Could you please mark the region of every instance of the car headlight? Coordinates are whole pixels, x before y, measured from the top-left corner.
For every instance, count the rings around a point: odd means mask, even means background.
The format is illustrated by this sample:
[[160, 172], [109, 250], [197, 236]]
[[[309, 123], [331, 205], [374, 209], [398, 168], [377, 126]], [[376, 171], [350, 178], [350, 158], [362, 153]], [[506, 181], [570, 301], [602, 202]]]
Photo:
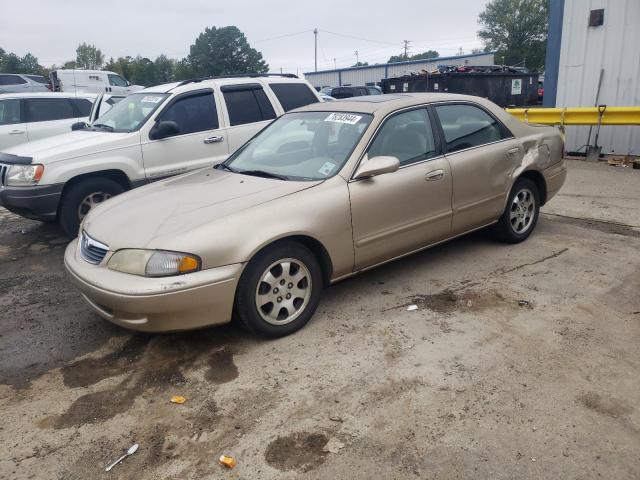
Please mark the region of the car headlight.
[[28, 165], [11, 165], [6, 173], [5, 182], [6, 186], [29, 186], [37, 184], [42, 177], [44, 170], [44, 166], [40, 164], [30, 164]]
[[199, 257], [190, 254], [177, 252], [157, 250], [129, 249], [117, 250], [112, 256], [107, 263], [108, 268], [120, 272], [149, 277], [160, 277], [177, 275], [189, 273], [197, 271], [201, 269], [201, 261]]

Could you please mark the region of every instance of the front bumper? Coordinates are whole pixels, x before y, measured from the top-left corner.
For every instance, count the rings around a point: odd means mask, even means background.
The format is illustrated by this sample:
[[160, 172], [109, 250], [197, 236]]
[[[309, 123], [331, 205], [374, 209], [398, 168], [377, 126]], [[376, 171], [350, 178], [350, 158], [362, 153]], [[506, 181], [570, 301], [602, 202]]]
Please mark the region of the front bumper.
[[77, 238], [68, 245], [65, 254], [65, 266], [73, 282], [81, 292], [83, 297], [94, 311], [104, 318], [120, 326], [135, 330], [150, 332], [162, 332], [186, 330], [227, 323], [231, 320], [235, 293], [238, 280], [243, 268], [243, 264], [234, 264], [205, 270], [185, 275], [157, 278], [144, 277], [117, 272], [107, 268], [104, 261], [99, 265], [89, 264], [80, 257]]
[[0, 186], [0, 205], [10, 211], [19, 215], [32, 219], [46, 221], [56, 221], [58, 205], [62, 194], [64, 184], [55, 184], [53, 185], [42, 185], [19, 187]]

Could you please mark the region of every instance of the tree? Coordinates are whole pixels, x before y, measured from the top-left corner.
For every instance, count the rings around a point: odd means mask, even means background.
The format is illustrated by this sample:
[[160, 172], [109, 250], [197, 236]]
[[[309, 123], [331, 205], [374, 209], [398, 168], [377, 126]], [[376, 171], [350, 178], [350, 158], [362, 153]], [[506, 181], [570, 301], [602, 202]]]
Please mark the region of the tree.
[[20, 59], [20, 67], [21, 73], [31, 73], [38, 74], [42, 73], [43, 68], [39, 64], [37, 58], [30, 53], [28, 53]]
[[537, 69], [543, 69], [546, 51], [548, 8], [548, 0], [491, 0], [487, 5], [484, 11], [480, 13], [478, 21], [482, 28], [477, 35], [482, 39], [486, 49], [496, 51], [497, 62], [509, 65], [524, 65]]
[[268, 73], [268, 66], [264, 60], [261, 53], [250, 46], [244, 34], [236, 26], [218, 27], [207, 28], [196, 38], [195, 42], [190, 48], [190, 52], [187, 59], [193, 74], [197, 76], [213, 76], [248, 73]]
[[83, 42], [83, 43], [78, 46], [76, 50], [76, 63], [78, 68], [89, 69], [100, 69], [104, 63], [104, 56], [101, 50], [92, 45]]
[[149, 58], [137, 56], [133, 61], [131, 65], [131, 71], [129, 79], [133, 84], [148, 86], [154, 85], [159, 83], [155, 64]]
[[418, 54], [405, 56], [404, 54], [391, 56], [388, 61], [388, 63], [394, 63], [413, 60], [426, 60], [440, 57], [439, 54], [436, 50], [429, 50]]
[[368, 62], [364, 62], [358, 61], [358, 62], [352, 65], [352, 67], [368, 66], [369, 64]]
[[163, 53], [155, 59], [154, 63], [156, 71], [156, 75], [158, 83], [167, 83], [173, 81], [175, 77], [176, 62], [165, 55]]

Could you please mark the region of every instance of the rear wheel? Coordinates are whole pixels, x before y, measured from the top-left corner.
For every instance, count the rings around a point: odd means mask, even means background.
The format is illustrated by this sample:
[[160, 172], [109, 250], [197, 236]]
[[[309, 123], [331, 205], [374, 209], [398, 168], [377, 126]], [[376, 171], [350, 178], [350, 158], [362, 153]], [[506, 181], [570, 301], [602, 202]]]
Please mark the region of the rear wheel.
[[59, 223], [65, 233], [70, 237], [75, 237], [78, 233], [78, 229], [80, 224], [89, 211], [99, 204], [114, 196], [124, 192], [125, 190], [120, 184], [110, 179], [97, 177], [84, 179], [72, 186], [64, 193], [59, 210]]
[[534, 229], [537, 223], [540, 208], [539, 193], [536, 184], [532, 181], [526, 178], [520, 178], [515, 183], [511, 191], [505, 210], [500, 218], [499, 222], [494, 227], [494, 231], [497, 237], [502, 241], [509, 243], [518, 243], [527, 239]]
[[239, 282], [235, 302], [235, 319], [242, 327], [258, 335], [275, 338], [288, 335], [303, 327], [310, 319], [318, 306], [323, 285], [322, 271], [317, 259], [306, 247], [295, 242], [282, 242], [266, 249], [251, 260], [247, 266]]

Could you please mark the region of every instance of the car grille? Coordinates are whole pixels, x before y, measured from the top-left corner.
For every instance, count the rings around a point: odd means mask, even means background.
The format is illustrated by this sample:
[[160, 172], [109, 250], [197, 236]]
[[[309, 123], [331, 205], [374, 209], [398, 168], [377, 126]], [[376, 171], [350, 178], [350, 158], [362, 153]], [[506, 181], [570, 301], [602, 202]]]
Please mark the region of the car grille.
[[4, 186], [5, 184], [5, 180], [7, 172], [9, 168], [9, 165], [4, 164], [0, 164], [0, 185]]
[[83, 259], [89, 263], [97, 265], [102, 262], [109, 249], [108, 246], [97, 241], [92, 238], [83, 231], [80, 238], [80, 252]]

